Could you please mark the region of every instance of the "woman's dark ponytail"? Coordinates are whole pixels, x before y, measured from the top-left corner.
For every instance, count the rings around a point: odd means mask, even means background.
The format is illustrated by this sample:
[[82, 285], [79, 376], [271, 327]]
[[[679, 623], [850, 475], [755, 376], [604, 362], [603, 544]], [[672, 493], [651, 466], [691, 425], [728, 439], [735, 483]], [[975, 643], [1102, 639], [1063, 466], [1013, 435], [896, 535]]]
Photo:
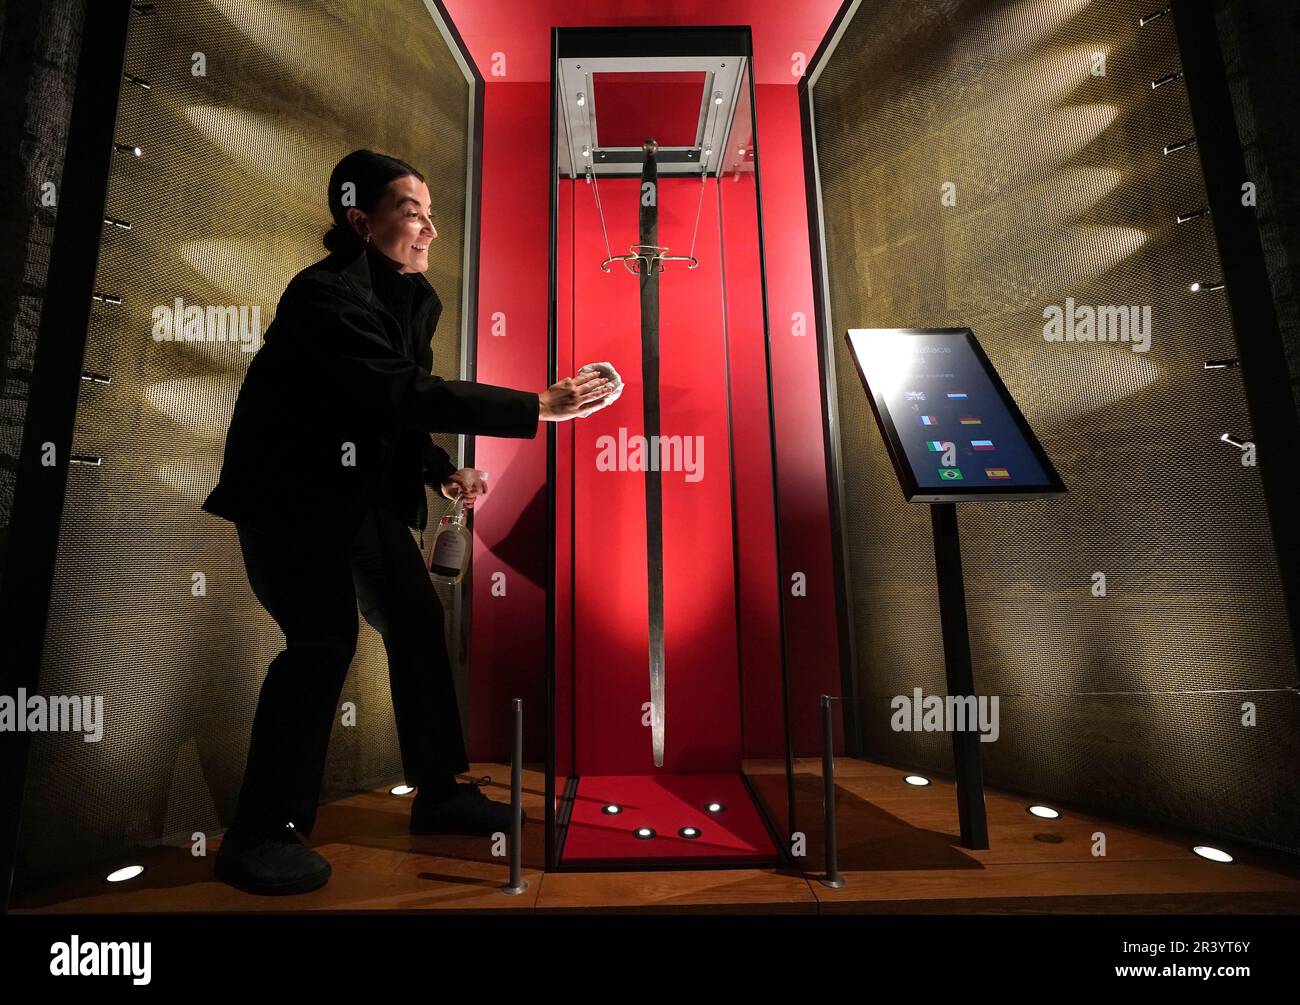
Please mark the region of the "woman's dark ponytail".
[[330, 253], [341, 252], [360, 254], [365, 242], [348, 220], [346, 214], [347, 208], [356, 208], [368, 213], [372, 211], [390, 182], [401, 177], [412, 176], [423, 182], [424, 178], [415, 168], [400, 159], [360, 148], [345, 156], [336, 164], [329, 179], [328, 204], [334, 223], [324, 234], [322, 240], [325, 247]]

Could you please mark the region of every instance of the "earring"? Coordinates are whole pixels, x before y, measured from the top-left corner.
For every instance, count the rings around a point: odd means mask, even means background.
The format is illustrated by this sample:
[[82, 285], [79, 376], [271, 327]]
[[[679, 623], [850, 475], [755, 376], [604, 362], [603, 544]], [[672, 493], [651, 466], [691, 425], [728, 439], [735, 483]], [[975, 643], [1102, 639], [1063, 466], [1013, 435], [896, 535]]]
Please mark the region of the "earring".
[[370, 242], [371, 236], [369, 232], [367, 232], [365, 240], [366, 245], [368, 246]]

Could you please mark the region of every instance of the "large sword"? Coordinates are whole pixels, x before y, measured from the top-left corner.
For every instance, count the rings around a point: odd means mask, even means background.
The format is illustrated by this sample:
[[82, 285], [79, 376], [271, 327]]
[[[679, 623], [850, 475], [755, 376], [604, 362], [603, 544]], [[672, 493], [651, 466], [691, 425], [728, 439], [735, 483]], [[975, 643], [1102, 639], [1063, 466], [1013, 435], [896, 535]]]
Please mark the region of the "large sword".
[[[648, 138], [644, 143], [639, 206], [639, 249], [643, 254], [639, 264], [644, 432], [651, 457], [657, 457], [660, 429], [659, 363], [659, 282], [660, 260], [656, 254], [658, 233], [656, 141]], [[659, 464], [648, 464], [645, 473], [649, 648], [650, 700], [653, 760], [656, 767], [662, 767], [664, 758], [665, 682], [664, 665], [662, 510], [662, 497]]]
[[[641, 323], [644, 430], [654, 461], [645, 472], [647, 547], [648, 610], [652, 748], [655, 767], [663, 766], [665, 701], [662, 533], [662, 500], [658, 453], [660, 427], [659, 378], [659, 275], [665, 261], [685, 261], [689, 270], [698, 267], [692, 238], [691, 253], [685, 256], [671, 255], [657, 244], [658, 205], [657, 142], [650, 137], [644, 142], [639, 207], [639, 244], [629, 247], [629, 254], [615, 256], [610, 253], [596, 174], [588, 167], [587, 178], [592, 185], [606, 243], [607, 258], [601, 263], [601, 270], [608, 273], [614, 260], [639, 276]], [[696, 219], [696, 233], [703, 204], [703, 183]]]

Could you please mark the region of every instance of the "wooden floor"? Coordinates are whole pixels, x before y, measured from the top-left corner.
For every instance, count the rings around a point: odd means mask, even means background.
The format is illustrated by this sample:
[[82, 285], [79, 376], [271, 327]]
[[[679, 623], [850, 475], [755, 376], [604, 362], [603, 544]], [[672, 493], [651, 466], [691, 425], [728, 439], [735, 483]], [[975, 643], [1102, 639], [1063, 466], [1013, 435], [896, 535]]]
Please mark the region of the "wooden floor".
[[[923, 789], [904, 785], [898, 769], [847, 759], [836, 761], [842, 890], [821, 884], [820, 761], [797, 760], [798, 821], [809, 841], [802, 869], [691, 870], [667, 872], [543, 873], [543, 777], [539, 770], [525, 772], [525, 875], [530, 887], [517, 897], [500, 892], [509, 871], [503, 859], [492, 858], [487, 838], [411, 837], [406, 830], [410, 801], [379, 790], [322, 806], [311, 842], [335, 869], [328, 885], [307, 895], [268, 898], [246, 895], [212, 879], [210, 863], [220, 838], [212, 840], [207, 858], [192, 858], [187, 848], [156, 848], [138, 857], [146, 873], [124, 884], [107, 884], [98, 873], [14, 897], [13, 913], [198, 912], [300, 910], [453, 910], [457, 911], [795, 913], [1300, 913], [1300, 862], [1232, 847], [1238, 861], [1227, 865], [1204, 861], [1190, 852], [1191, 836], [1070, 813], [1051, 822], [1028, 815], [1024, 799], [990, 791], [987, 799], [991, 849], [968, 852], [958, 844], [955, 798], [951, 783], [937, 780]], [[508, 768], [476, 764], [472, 776], [492, 775], [492, 797], [508, 800]], [[1096, 832], [1106, 834], [1106, 857], [1091, 854]]]

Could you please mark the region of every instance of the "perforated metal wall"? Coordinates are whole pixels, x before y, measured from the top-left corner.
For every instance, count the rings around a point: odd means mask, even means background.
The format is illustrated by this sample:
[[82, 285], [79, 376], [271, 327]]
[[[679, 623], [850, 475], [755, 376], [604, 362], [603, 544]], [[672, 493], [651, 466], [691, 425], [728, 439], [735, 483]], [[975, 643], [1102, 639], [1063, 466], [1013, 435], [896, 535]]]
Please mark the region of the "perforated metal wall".
[[[73, 450], [103, 463], [71, 467], [40, 686], [42, 694], [103, 695], [105, 728], [96, 744], [68, 734], [34, 734], [24, 808], [19, 885], [137, 846], [224, 827], [237, 796], [258, 688], [284, 637], [251, 594], [232, 525], [198, 509], [218, 477], [226, 425], [251, 354], [237, 342], [156, 340], [154, 308], [183, 304], [258, 309], [263, 332], [290, 277], [326, 254], [319, 239], [329, 223], [325, 189], [331, 167], [344, 154], [360, 146], [394, 154], [414, 164], [428, 179], [437, 229], [428, 276], [446, 305], [433, 342], [435, 373], [459, 376], [469, 87], [423, 0], [344, 0], [315, 4], [257, 0], [171, 0], [132, 22], [124, 68], [151, 86], [124, 83], [116, 128], [117, 141], [140, 146], [144, 156], [115, 158], [105, 212], [132, 227], [105, 226], [96, 286], [124, 302], [95, 304], [84, 367], [111, 382], [83, 381]], [[325, 778], [326, 797], [401, 773], [382, 643], [365, 621], [342, 701], [356, 703], [356, 727], [335, 726]], [[453, 662], [461, 646], [454, 592], [441, 592]], [[447, 503], [430, 493], [432, 522]], [[437, 438], [455, 458], [457, 437]]]
[[[896, 694], [943, 693], [944, 682], [929, 513], [904, 503], [843, 336], [848, 327], [972, 326], [1071, 489], [1062, 499], [958, 507], [976, 682], [982, 693], [1000, 696], [1001, 738], [982, 745], [989, 784], [1294, 849], [1300, 845], [1300, 706], [1286, 688], [1297, 679], [1258, 474], [1220, 434], [1251, 437], [1238, 370], [1204, 370], [1203, 362], [1237, 355], [1225, 294], [1189, 292], [1189, 283], [1221, 276], [1211, 220], [1174, 221], [1208, 204], [1196, 148], [1162, 153], [1194, 134], [1183, 83], [1151, 84], [1181, 65], [1171, 17], [1139, 28], [1138, 19], [1160, 5], [1130, 0], [884, 1], [861, 6], [813, 91], [826, 242], [847, 569], [867, 754], [931, 770], [951, 770], [948, 734], [894, 732], [889, 701]], [[1047, 341], [1044, 309], [1075, 305], [1151, 307], [1151, 345]], [[1094, 595], [1097, 573], [1105, 575], [1105, 596]]]

